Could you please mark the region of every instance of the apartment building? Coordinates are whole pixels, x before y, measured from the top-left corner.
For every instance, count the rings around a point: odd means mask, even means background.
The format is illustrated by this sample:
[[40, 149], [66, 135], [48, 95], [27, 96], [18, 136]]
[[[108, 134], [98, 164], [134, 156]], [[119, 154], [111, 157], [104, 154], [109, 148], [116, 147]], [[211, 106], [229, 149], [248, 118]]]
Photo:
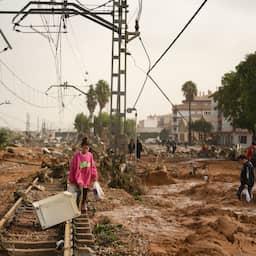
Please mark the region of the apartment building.
[[[217, 104], [211, 96], [212, 94], [209, 90], [207, 94], [201, 93], [195, 97], [191, 104], [191, 113], [192, 121], [196, 121], [203, 117], [206, 121], [211, 123], [213, 127], [212, 134], [212, 139], [216, 144], [221, 145], [230, 145], [239, 144], [243, 147], [247, 147], [251, 144], [252, 140], [252, 134], [245, 129], [234, 129], [230, 122], [224, 118], [223, 114], [216, 108]], [[188, 141], [188, 131], [189, 109], [187, 102], [183, 101], [183, 104], [175, 105], [173, 109], [173, 134], [177, 141], [183, 143]]]
[[[172, 118], [173, 116], [172, 129], [173, 137], [179, 142], [183, 143], [188, 141], [188, 132], [189, 110], [189, 106], [188, 102], [184, 101], [183, 102], [182, 104], [175, 105], [173, 108], [173, 113]], [[210, 97], [211, 93], [209, 90], [206, 95], [203, 93], [199, 93], [199, 95], [194, 97], [194, 99], [191, 103], [191, 115], [192, 121], [195, 121], [200, 119], [203, 117], [207, 122], [211, 122], [212, 120], [212, 100]]]
[[163, 129], [171, 129], [172, 125], [172, 117], [171, 112], [170, 114], [162, 115], [151, 115], [149, 116], [144, 120], [139, 121], [138, 127], [137, 129], [137, 133], [140, 134], [140, 137], [145, 139], [146, 138], [157, 138], [162, 130]]

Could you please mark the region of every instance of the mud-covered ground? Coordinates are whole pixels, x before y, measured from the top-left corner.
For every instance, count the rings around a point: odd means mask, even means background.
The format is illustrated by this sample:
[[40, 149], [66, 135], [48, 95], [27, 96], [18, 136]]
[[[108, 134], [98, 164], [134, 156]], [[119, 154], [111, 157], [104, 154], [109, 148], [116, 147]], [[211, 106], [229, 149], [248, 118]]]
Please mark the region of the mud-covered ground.
[[[41, 152], [39, 148], [37, 148], [13, 147], [12, 149], [12, 153], [5, 151], [0, 151], [0, 159], [4, 159], [8, 161], [0, 160], [0, 218], [5, 214], [15, 201], [14, 192], [20, 189], [25, 189], [39, 170], [41, 166], [34, 166], [36, 165], [40, 165], [41, 161]], [[30, 163], [35, 165], [30, 165], [20, 164], [21, 163]]]
[[[93, 224], [101, 223], [106, 218], [114, 225], [121, 224], [122, 228], [117, 233], [117, 242], [97, 247], [98, 255], [137, 255], [160, 256], [164, 255], [191, 256], [205, 255], [212, 256], [251, 256], [256, 255], [256, 214], [255, 201], [250, 203], [237, 200], [236, 191], [239, 185], [240, 166], [238, 162], [218, 160], [196, 159], [190, 161], [189, 156], [183, 157], [175, 157], [163, 154], [155, 154], [143, 155], [141, 160], [137, 161], [137, 174], [141, 179], [146, 193], [135, 197], [120, 189], [112, 189], [107, 187], [103, 180], [101, 181], [105, 194], [105, 200], [97, 202], [93, 201], [92, 193], [89, 193], [89, 197], [92, 201], [89, 205], [89, 212]], [[0, 218], [14, 200], [10, 193], [16, 190], [20, 183], [16, 184], [18, 180], [37, 173], [39, 168], [20, 165], [7, 170], [1, 168], [0, 183]], [[33, 154], [36, 162], [37, 155], [25, 149], [20, 160], [28, 160], [26, 156], [22, 159], [24, 154]], [[0, 168], [8, 166], [2, 162]]]
[[[129, 232], [133, 233], [137, 243], [141, 238], [144, 242], [142, 249], [133, 254], [129, 248], [130, 255], [150, 255], [160, 256], [164, 255], [195, 256], [201, 255], [216, 256], [226, 255], [231, 256], [251, 256], [256, 255], [256, 213], [255, 202], [249, 203], [237, 200], [236, 191], [239, 185], [240, 166], [238, 162], [229, 161], [200, 159], [191, 161], [187, 159], [177, 162], [173, 157], [166, 161], [156, 156], [143, 156], [138, 165], [138, 172], [147, 186], [146, 192], [138, 201], [123, 191], [105, 188], [106, 196], [105, 201], [96, 203], [97, 210], [93, 220], [97, 222], [104, 217], [109, 218], [112, 223], [123, 225]], [[192, 176], [192, 165], [197, 166], [196, 175]], [[123, 255], [114, 253], [105, 255]]]

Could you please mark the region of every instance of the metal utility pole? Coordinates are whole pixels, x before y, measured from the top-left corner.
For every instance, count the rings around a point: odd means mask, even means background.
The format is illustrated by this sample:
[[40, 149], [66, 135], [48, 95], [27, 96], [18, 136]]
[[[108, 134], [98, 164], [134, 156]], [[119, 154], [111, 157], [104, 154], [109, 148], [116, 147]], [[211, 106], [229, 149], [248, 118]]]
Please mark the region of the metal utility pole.
[[118, 155], [124, 153], [122, 152], [123, 144], [127, 144], [123, 135], [124, 133], [124, 127], [121, 127], [121, 124], [125, 122], [126, 116], [126, 87], [127, 77], [126, 79], [127, 71], [126, 73], [127, 65], [127, 44], [128, 40], [127, 29], [127, 0], [113, 0], [113, 24], [120, 29], [118, 34], [113, 31], [112, 36], [112, 56], [111, 79], [111, 101], [110, 116], [112, 121], [111, 124], [111, 145], [114, 150], [114, 153]]
[[[111, 79], [111, 107], [110, 111], [111, 121], [110, 133], [111, 147], [113, 149], [116, 156], [124, 154], [127, 146], [124, 134], [125, 128], [121, 125], [125, 123], [126, 115], [126, 100], [127, 78], [127, 43], [139, 36], [140, 33], [136, 30], [135, 32], [128, 32], [127, 18], [128, 10], [127, 0], [113, 0], [113, 9], [111, 12], [105, 11], [94, 11], [86, 8], [86, 7], [64, 0], [63, 2], [47, 1], [31, 1], [23, 8], [19, 11], [0, 11], [0, 14], [17, 14], [13, 19], [14, 30], [18, 32], [31, 33], [31, 30], [35, 32], [45, 33], [45, 31], [38, 31], [36, 26], [30, 25], [25, 25], [21, 24], [29, 14], [52, 15], [57, 14], [62, 15], [65, 19], [75, 15], [80, 15], [108, 29], [112, 30], [112, 56]], [[112, 21], [105, 19], [107, 15], [112, 16]], [[60, 85], [63, 87], [68, 87], [65, 85]], [[76, 89], [74, 86], [70, 86]], [[84, 94], [81, 90], [80, 92]]]
[[118, 28], [119, 33], [112, 32], [112, 56], [111, 79], [111, 106], [110, 110], [111, 124], [111, 147], [113, 148], [115, 155], [122, 155], [125, 153], [127, 146], [127, 141], [125, 136], [126, 104], [127, 78], [127, 45], [130, 41], [139, 36], [140, 33], [138, 31], [134, 32], [128, 32], [127, 18], [128, 12], [128, 7], [127, 0], [113, 0], [113, 25]]

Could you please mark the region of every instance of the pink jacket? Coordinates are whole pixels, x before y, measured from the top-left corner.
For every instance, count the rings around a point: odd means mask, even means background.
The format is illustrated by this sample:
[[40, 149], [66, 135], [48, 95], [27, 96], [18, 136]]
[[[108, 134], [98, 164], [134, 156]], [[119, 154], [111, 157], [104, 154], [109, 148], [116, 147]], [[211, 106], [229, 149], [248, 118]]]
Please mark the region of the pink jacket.
[[92, 180], [97, 180], [98, 178], [97, 170], [94, 162], [92, 153], [88, 152], [84, 155], [79, 151], [74, 154], [70, 167], [69, 177], [69, 181], [78, 185], [80, 185], [84, 188], [88, 188], [91, 184]]

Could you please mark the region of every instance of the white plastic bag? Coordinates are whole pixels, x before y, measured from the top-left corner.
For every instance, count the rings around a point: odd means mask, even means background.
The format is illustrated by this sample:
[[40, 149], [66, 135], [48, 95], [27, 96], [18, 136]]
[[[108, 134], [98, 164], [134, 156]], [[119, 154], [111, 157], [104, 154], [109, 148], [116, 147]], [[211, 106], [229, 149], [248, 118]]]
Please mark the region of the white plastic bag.
[[95, 181], [93, 185], [93, 192], [96, 199], [97, 200], [102, 200], [104, 197], [104, 193], [98, 181]]
[[241, 197], [245, 196], [247, 202], [250, 202], [251, 200], [248, 190], [248, 188], [244, 188], [241, 194]]
[[71, 194], [75, 197], [77, 197], [79, 189], [79, 187], [74, 184], [70, 184], [70, 182], [67, 187], [67, 191], [71, 193], [73, 193]]

